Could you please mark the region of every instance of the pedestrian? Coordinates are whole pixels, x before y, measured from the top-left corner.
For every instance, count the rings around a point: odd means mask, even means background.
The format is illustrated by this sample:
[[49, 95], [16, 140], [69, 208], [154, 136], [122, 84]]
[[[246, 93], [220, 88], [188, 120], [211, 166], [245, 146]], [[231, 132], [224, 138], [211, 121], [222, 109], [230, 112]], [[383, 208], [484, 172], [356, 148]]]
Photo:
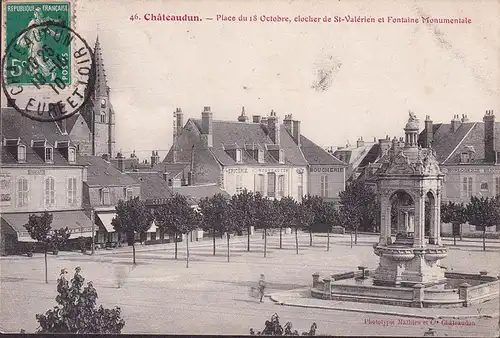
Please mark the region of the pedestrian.
[[260, 277], [259, 283], [258, 283], [260, 298], [260, 302], [263, 302], [263, 298], [265, 289], [266, 287], [266, 283], [264, 274], [261, 274]]

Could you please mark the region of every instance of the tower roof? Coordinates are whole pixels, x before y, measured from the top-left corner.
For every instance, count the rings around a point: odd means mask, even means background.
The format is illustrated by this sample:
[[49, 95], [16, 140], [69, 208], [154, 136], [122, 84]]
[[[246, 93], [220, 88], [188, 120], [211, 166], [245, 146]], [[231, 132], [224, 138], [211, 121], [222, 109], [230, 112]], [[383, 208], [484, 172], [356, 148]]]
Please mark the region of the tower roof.
[[94, 49], [95, 59], [95, 68], [96, 72], [95, 73], [96, 77], [95, 92], [96, 96], [108, 96], [109, 92], [109, 88], [107, 84], [107, 80], [103, 62], [101, 47], [99, 42], [99, 38], [97, 36]]

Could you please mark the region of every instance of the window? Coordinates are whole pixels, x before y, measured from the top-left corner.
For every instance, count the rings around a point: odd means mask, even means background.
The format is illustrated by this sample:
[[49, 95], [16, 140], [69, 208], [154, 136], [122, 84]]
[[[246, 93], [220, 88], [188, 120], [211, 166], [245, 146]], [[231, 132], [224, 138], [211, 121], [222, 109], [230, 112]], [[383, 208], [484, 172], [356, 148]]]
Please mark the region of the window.
[[100, 203], [103, 205], [108, 205], [110, 204], [109, 191], [107, 188], [104, 188], [100, 189]]
[[495, 180], [495, 185], [496, 195], [499, 196], [500, 196], [500, 177], [496, 177]]
[[48, 207], [53, 206], [55, 203], [55, 181], [53, 177], [47, 177], [45, 180], [45, 195], [44, 193], [45, 199], [45, 206]]
[[468, 152], [465, 152], [461, 153], [461, 155], [460, 162], [463, 163], [470, 163], [470, 154]]
[[279, 151], [279, 163], [285, 163], [285, 157], [284, 152], [281, 148]]
[[264, 175], [262, 174], [256, 174], [254, 178], [254, 191], [257, 192], [262, 193], [260, 194], [264, 195]]
[[463, 177], [462, 180], [462, 195], [467, 198], [470, 198], [473, 194], [473, 178], [471, 177]]
[[76, 206], [77, 204], [77, 191], [76, 178], [72, 177], [68, 178], [67, 185], [67, 202], [69, 206]]
[[124, 194], [125, 200], [131, 200], [133, 197], [133, 192], [132, 188], [124, 188]]
[[277, 194], [282, 197], [286, 194], [284, 193], [285, 183], [285, 177], [284, 175], [280, 175], [279, 177], [278, 175], [278, 189]]
[[324, 175], [325, 176], [321, 176], [321, 183], [320, 196], [323, 197], [328, 197], [328, 176]]
[[271, 172], [269, 173], [268, 174], [268, 183], [267, 196], [270, 197], [275, 197], [276, 183], [276, 174], [272, 172]]
[[24, 207], [28, 205], [29, 188], [27, 179], [23, 177], [17, 179], [17, 207]]
[[53, 160], [53, 148], [51, 147], [46, 147], [45, 150], [45, 161], [48, 162], [52, 162]]
[[243, 190], [242, 180], [242, 176], [240, 175], [236, 175], [236, 194], [238, 194], [242, 192]]
[[298, 173], [298, 201], [301, 202], [303, 195], [303, 173]]
[[236, 161], [237, 163], [241, 163], [242, 161], [242, 156], [241, 151], [240, 149], [236, 149]]
[[102, 123], [106, 123], [106, 114], [103, 112], [101, 112], [100, 117], [100, 122]]
[[26, 160], [26, 147], [23, 145], [19, 145], [18, 148], [18, 153], [17, 160], [20, 162], [25, 162]]
[[264, 163], [264, 151], [260, 149], [258, 151], [258, 163]]
[[69, 148], [68, 149], [68, 161], [71, 162], [75, 162], [76, 160], [76, 152], [75, 148], [71, 147]]

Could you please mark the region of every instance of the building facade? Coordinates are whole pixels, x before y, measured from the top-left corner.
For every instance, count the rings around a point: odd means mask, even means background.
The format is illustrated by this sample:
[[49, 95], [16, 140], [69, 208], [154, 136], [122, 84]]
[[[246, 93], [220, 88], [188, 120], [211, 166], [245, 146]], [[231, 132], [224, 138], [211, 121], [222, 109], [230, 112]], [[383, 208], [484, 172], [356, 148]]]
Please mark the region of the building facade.
[[[315, 188], [321, 193], [321, 175], [314, 175], [312, 183], [309, 176], [309, 164], [301, 145], [300, 122], [292, 120], [291, 115], [287, 115], [282, 125], [274, 110], [267, 116], [254, 115], [250, 122], [243, 108], [237, 121], [223, 121], [213, 120], [213, 113], [210, 107], [205, 107], [201, 115], [201, 119], [190, 119], [183, 125], [183, 112], [178, 108], [174, 114], [174, 143], [162, 164], [184, 164], [189, 167], [191, 184], [217, 183], [224, 190], [231, 195], [247, 190], [261, 193], [272, 199], [290, 196], [299, 201], [308, 193], [310, 184], [314, 184]], [[323, 170], [322, 165], [335, 170], [328, 173], [329, 181], [323, 183], [324, 195], [338, 195], [338, 187], [343, 187], [343, 175], [337, 167], [341, 168], [344, 164], [319, 147], [311, 149], [309, 140], [304, 139], [308, 153], [313, 158], [318, 156], [313, 152], [319, 149], [322, 156], [327, 156], [327, 160], [318, 158], [313, 165], [315, 170]], [[156, 166], [161, 171], [162, 165]]]
[[2, 108], [1, 116], [2, 122], [2, 158], [0, 176], [2, 220], [1, 237], [3, 252], [11, 253], [17, 249], [20, 243], [33, 241], [24, 227], [31, 213], [40, 214], [46, 211], [53, 215], [52, 229], [59, 229], [67, 226], [71, 232], [70, 240], [80, 236], [91, 237], [91, 223], [88, 213], [84, 208], [82, 201], [83, 182], [86, 178], [87, 172], [86, 165], [78, 160], [76, 147], [67, 136], [61, 133], [56, 122], [39, 122], [26, 118], [12, 108]]

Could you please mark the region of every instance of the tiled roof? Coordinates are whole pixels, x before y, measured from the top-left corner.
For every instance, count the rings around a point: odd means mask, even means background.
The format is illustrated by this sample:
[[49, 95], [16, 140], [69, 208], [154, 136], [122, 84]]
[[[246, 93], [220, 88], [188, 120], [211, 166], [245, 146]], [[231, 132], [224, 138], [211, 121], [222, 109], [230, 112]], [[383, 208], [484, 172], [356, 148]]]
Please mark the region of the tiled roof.
[[321, 165], [319, 164], [332, 165], [342, 165], [347, 166], [347, 164], [343, 162], [307, 138], [301, 134], [301, 149], [306, 159], [309, 164], [316, 164]]
[[[451, 124], [437, 124], [433, 125], [433, 138], [432, 147], [436, 152], [436, 157], [441, 164], [446, 160], [446, 164], [459, 163], [460, 161], [459, 154], [468, 147], [473, 147], [475, 152], [473, 162], [478, 163], [484, 162], [484, 122], [464, 122], [459, 126], [457, 130], [453, 133], [451, 129]], [[500, 122], [495, 122], [495, 150], [500, 152]], [[423, 140], [425, 134], [425, 130], [419, 134], [419, 140]]]
[[[70, 164], [58, 149], [54, 148], [53, 155], [53, 163], [46, 163], [44, 159], [31, 147], [31, 140], [46, 140], [51, 146], [55, 146], [56, 141], [71, 141], [68, 136], [62, 134], [56, 122], [41, 122], [30, 119], [24, 116], [12, 108], [1, 108], [1, 137], [2, 143], [4, 138], [11, 139], [20, 139], [20, 142], [26, 146], [26, 164], [22, 165], [41, 165], [45, 166], [60, 165], [81, 165], [80, 163]], [[3, 146], [2, 153], [2, 163], [9, 164], [13, 164], [17, 163], [14, 157]]]
[[79, 156], [81, 162], [86, 164], [89, 166], [87, 170], [87, 185], [92, 186], [128, 186], [139, 185], [134, 179], [125, 173], [121, 172], [110, 163], [106, 161], [102, 158], [97, 156]]
[[136, 180], [140, 184], [141, 196], [141, 200], [146, 200], [164, 198], [168, 198], [172, 197], [172, 193], [171, 189], [166, 181], [162, 177], [160, 173], [154, 172], [128, 172], [126, 173]]
[[207, 197], [211, 197], [219, 193], [223, 195], [229, 199], [230, 196], [226, 191], [222, 190], [218, 184], [207, 184], [205, 185], [182, 186], [180, 187], [172, 188], [174, 193], [178, 193], [191, 199], [197, 203], [201, 199]]
[[[237, 144], [243, 148], [245, 144], [257, 144], [263, 148], [267, 144], [274, 144], [266, 133], [260, 123], [250, 123], [227, 121], [219, 121], [213, 120], [212, 125], [213, 145], [212, 152], [219, 162], [225, 165], [232, 165], [237, 164], [235, 160], [223, 150], [223, 145]], [[286, 130], [285, 125], [280, 125], [280, 144], [285, 153], [285, 163], [295, 165], [308, 165], [299, 148], [293, 139]], [[252, 158], [247, 151], [242, 151], [242, 157], [243, 163], [259, 165], [258, 161]], [[265, 152], [265, 161], [264, 165], [271, 163], [278, 163], [278, 160], [270, 156], [268, 152]], [[201, 119], [191, 119], [199, 131], [201, 131]]]

